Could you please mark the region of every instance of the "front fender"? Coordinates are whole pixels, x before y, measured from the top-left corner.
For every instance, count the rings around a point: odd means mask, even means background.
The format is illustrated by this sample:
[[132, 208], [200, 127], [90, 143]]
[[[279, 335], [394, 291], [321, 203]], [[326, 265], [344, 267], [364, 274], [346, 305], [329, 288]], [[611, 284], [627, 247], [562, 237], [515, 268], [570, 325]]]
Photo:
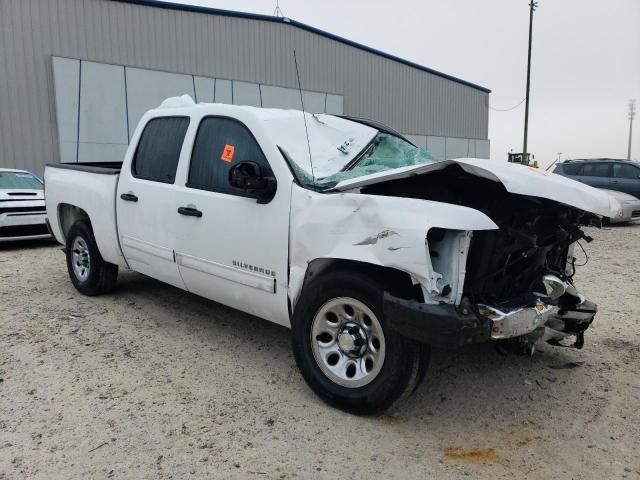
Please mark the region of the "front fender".
[[498, 229], [497, 225], [487, 216], [481, 212], [467, 207], [433, 201], [352, 193], [318, 193], [293, 185], [290, 230], [290, 263], [289, 298], [294, 306], [302, 288], [308, 264], [317, 258], [328, 258], [353, 260], [393, 268], [407, 273], [417, 282], [428, 288], [435, 287], [436, 280], [426, 248], [426, 236], [429, 229], [434, 227], [464, 231]]

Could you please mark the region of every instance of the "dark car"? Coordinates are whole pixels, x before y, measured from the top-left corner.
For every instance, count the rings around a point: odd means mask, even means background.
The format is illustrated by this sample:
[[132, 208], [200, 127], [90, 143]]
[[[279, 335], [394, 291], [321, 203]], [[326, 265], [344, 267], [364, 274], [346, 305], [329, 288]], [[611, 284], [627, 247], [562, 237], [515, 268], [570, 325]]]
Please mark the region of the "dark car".
[[623, 160], [607, 159], [591, 159], [587, 160], [569, 160], [559, 164], [555, 168], [554, 173], [568, 177], [594, 187], [601, 188], [623, 192], [634, 196], [640, 199], [640, 163]]

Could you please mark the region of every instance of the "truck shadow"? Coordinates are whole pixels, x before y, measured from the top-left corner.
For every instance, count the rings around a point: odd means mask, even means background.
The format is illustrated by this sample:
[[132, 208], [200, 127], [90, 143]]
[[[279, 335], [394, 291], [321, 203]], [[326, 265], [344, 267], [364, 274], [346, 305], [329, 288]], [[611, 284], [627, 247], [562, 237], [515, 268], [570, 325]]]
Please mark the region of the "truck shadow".
[[9, 253], [18, 250], [34, 250], [46, 248], [56, 248], [54, 247], [62, 248], [62, 245], [58, 244], [53, 238], [49, 239], [26, 240], [14, 241], [6, 241], [0, 242], [0, 255], [6, 252]]
[[[464, 430], [474, 427], [482, 431], [482, 425], [487, 422], [520, 423], [530, 418], [550, 415], [550, 411], [561, 403], [560, 398], [575, 398], [576, 403], [584, 391], [585, 373], [590, 367], [584, 360], [590, 347], [580, 351], [543, 345], [531, 357], [499, 349], [494, 343], [452, 349], [434, 348], [426, 378], [413, 395], [396, 405], [388, 413], [361, 421], [420, 427], [435, 431], [450, 431], [452, 422]], [[297, 387], [277, 394], [285, 402], [308, 404], [310, 408], [329, 409], [305, 385], [297, 370], [290, 348], [290, 337], [288, 329], [134, 273], [124, 272], [119, 281], [117, 296], [123, 296], [142, 314], [151, 305], [163, 311], [163, 316], [153, 316], [164, 336], [197, 330], [199, 339], [217, 346], [218, 351], [225, 348], [241, 369], [264, 369], [264, 376], [273, 375], [274, 371], [284, 372], [289, 384]], [[343, 413], [333, 409], [330, 415], [340, 417]]]

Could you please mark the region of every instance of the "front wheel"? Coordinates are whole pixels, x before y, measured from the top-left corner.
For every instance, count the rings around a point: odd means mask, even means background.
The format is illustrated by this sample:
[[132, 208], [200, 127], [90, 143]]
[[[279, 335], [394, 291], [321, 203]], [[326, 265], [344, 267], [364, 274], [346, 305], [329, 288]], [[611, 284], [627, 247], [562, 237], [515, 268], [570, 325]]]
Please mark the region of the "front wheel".
[[386, 327], [382, 311], [383, 285], [375, 279], [354, 272], [334, 272], [318, 278], [306, 286], [295, 310], [292, 327], [292, 339], [295, 358], [305, 380], [315, 393], [331, 405], [356, 414], [374, 414], [386, 410], [397, 400], [413, 391], [426, 372], [428, 357], [428, 348], [403, 337]]
[[85, 295], [92, 296], [112, 291], [117, 280], [118, 266], [104, 261], [98, 249], [91, 226], [87, 221], [79, 220], [72, 225], [66, 237], [66, 261], [69, 275], [73, 284], [77, 290]]

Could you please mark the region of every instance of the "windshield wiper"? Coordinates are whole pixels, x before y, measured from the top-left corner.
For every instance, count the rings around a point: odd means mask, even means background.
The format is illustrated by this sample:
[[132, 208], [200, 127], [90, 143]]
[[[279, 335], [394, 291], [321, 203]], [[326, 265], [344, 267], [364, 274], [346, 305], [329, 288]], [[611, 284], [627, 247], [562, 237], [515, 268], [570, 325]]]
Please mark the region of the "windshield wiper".
[[376, 137], [377, 139], [377, 133], [364, 148], [348, 163], [339, 171], [347, 171], [351, 170], [356, 167], [359, 162], [364, 158], [366, 154], [370, 152], [375, 145]]

